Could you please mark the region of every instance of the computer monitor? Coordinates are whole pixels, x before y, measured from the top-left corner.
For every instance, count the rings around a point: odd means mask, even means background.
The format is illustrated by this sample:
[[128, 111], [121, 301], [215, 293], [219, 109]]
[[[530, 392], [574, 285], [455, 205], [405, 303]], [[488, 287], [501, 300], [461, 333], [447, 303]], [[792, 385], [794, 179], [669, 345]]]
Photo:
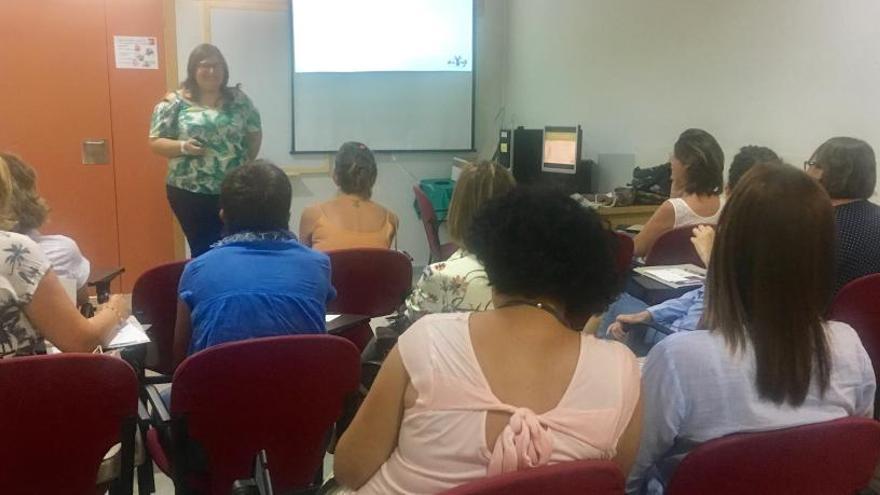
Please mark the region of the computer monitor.
[[548, 126], [544, 128], [543, 139], [542, 172], [575, 175], [580, 156], [581, 133], [580, 126], [568, 127]]

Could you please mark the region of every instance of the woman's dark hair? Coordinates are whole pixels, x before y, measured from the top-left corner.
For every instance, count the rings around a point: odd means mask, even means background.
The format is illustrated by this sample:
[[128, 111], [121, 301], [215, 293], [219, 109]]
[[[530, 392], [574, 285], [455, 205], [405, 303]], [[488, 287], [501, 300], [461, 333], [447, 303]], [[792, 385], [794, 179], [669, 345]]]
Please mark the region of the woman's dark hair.
[[377, 167], [374, 155], [366, 145], [358, 142], [346, 142], [340, 148], [335, 157], [334, 173], [338, 184], [343, 193], [356, 195], [367, 199], [371, 197], [372, 189], [377, 177]]
[[832, 199], [868, 199], [873, 195], [876, 184], [876, 160], [874, 151], [868, 143], [858, 139], [847, 137], [834, 137], [822, 144], [813, 155], [812, 162], [824, 172], [820, 181]]
[[224, 76], [220, 86], [221, 95], [227, 102], [233, 98], [233, 88], [228, 86], [229, 78], [229, 68], [225, 58], [217, 47], [211, 44], [204, 43], [195, 47], [190, 54], [187, 63], [187, 78], [181, 83], [181, 87], [187, 91], [192, 99], [197, 102], [200, 100], [200, 90], [197, 82], [196, 75], [198, 69], [199, 63], [211, 57], [217, 58], [222, 68]]
[[742, 147], [734, 157], [729, 168], [727, 186], [730, 191], [732, 191], [744, 174], [754, 166], [761, 163], [768, 164], [782, 164], [782, 162], [777, 154], [769, 148], [761, 146], [750, 145]]
[[239, 167], [230, 172], [223, 181], [219, 200], [228, 234], [232, 234], [242, 231], [258, 231], [287, 230], [289, 225], [292, 190], [290, 180], [282, 170], [267, 160], [257, 160], [249, 164]]
[[733, 352], [754, 348], [757, 363], [756, 384], [759, 396], [780, 405], [786, 403], [795, 407], [804, 403], [814, 375], [822, 393], [828, 388], [832, 362], [824, 326], [824, 315], [832, 293], [835, 232], [833, 211], [828, 196], [815, 180], [791, 166], [756, 165], [746, 174], [727, 202], [720, 218], [707, 278], [705, 326], [721, 333]]
[[674, 156], [687, 167], [684, 191], [689, 194], [708, 195], [720, 194], [723, 186], [724, 153], [714, 137], [706, 131], [699, 129], [687, 129], [679, 137], [674, 146]]
[[615, 269], [614, 252], [616, 248], [611, 233], [606, 229], [597, 213], [581, 206], [561, 191], [518, 187], [509, 193], [490, 200], [475, 214], [466, 238], [467, 246], [484, 266], [491, 286], [497, 291], [506, 295], [531, 299], [546, 298], [562, 303], [568, 322], [577, 322], [576, 329], [591, 315], [601, 313], [612, 302], [619, 292], [619, 284]]
[[12, 182], [11, 208], [16, 224], [14, 228], [16, 232], [25, 233], [40, 227], [45, 223], [49, 212], [49, 208], [45, 201], [38, 193], [36, 187], [36, 172], [32, 167], [16, 155], [5, 153], [0, 153], [0, 157], [7, 163]]

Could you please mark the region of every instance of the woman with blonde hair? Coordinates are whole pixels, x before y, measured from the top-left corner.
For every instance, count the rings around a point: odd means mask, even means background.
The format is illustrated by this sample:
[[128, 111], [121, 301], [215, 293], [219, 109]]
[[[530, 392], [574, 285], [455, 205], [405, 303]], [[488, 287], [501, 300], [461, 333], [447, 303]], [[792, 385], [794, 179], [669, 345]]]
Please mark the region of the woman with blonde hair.
[[90, 261], [85, 258], [74, 240], [64, 235], [44, 235], [39, 230], [47, 220], [50, 208], [37, 191], [36, 184], [37, 177], [34, 169], [18, 156], [7, 153], [0, 153], [0, 157], [6, 161], [12, 178], [13, 190], [11, 201], [11, 208], [16, 224], [13, 231], [26, 235], [36, 242], [50, 261], [57, 275], [63, 279], [74, 281], [77, 289], [80, 293], [80, 300], [87, 299], [86, 287], [90, 273]]
[[45, 349], [45, 339], [64, 352], [90, 352], [96, 347], [109, 341], [119, 326], [130, 314], [128, 303], [119, 295], [113, 295], [94, 317], [87, 319], [80, 314], [67, 295], [49, 260], [36, 242], [24, 235], [11, 231], [17, 224], [12, 209], [13, 181], [7, 161], [0, 155], [0, 249], [7, 255], [2, 258], [0, 270], [0, 358], [38, 353]]
[[484, 203], [491, 199], [508, 193], [516, 185], [513, 176], [497, 163], [486, 160], [465, 166], [454, 190], [448, 217], [448, 226], [450, 237], [460, 248], [445, 261], [428, 265], [406, 302], [407, 316], [413, 320], [430, 313], [464, 312], [491, 309], [492, 294], [484, 268], [474, 255], [468, 251], [464, 239], [475, 214]]

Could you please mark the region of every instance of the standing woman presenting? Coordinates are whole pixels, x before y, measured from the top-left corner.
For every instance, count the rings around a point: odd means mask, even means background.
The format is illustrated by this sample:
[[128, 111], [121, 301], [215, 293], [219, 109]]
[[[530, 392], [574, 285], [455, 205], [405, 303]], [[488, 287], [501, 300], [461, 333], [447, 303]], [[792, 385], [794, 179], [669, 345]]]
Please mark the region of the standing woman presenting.
[[222, 222], [219, 217], [219, 193], [221, 184], [228, 171], [252, 161], [258, 154], [262, 137], [260, 115], [249, 98], [237, 87], [228, 87], [229, 69], [225, 59], [217, 47], [202, 43], [191, 52], [187, 65], [187, 77], [179, 90], [169, 94], [156, 105], [152, 117], [149, 137], [151, 150], [169, 159], [166, 187], [168, 201], [184, 232], [193, 258], [207, 251], [213, 243], [221, 239]]

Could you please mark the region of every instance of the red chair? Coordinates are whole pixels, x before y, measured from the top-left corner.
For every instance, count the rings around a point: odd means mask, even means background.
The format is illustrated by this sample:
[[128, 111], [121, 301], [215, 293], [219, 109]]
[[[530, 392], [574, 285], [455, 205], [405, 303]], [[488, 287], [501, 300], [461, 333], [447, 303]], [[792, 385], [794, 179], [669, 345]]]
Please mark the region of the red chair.
[[[853, 280], [841, 289], [836, 295], [831, 306], [828, 319], [844, 322], [852, 326], [858, 334], [872, 362], [876, 380], [880, 384], [880, 274], [873, 274]], [[875, 397], [875, 403], [874, 414], [876, 419], [880, 419], [880, 390]]]
[[622, 232], [615, 231], [616, 250], [615, 253], [615, 267], [622, 283], [626, 281], [631, 269], [634, 250], [634, 242], [632, 237]]
[[169, 377], [174, 373], [173, 343], [178, 297], [178, 284], [187, 261], [179, 261], [157, 266], [143, 273], [135, 282], [132, 292], [132, 311], [142, 323], [147, 323], [151, 325], [148, 331], [152, 341], [147, 359], [146, 368]]
[[833, 421], [768, 432], [736, 434], [710, 441], [698, 447], [686, 456], [673, 475], [666, 493], [670, 495], [690, 495], [789, 494], [808, 495], [853, 494], [866, 487], [880, 458], [880, 423], [866, 418], [845, 418]]
[[450, 257], [458, 248], [456, 244], [452, 242], [441, 244], [439, 236], [439, 223], [433, 205], [428, 197], [421, 189], [418, 185], [414, 185], [413, 189], [418, 206], [419, 212], [425, 231], [430, 252], [428, 263], [444, 261]]
[[[409, 257], [395, 250], [368, 248], [360, 248], [331, 251], [327, 252], [331, 262], [331, 281], [337, 292], [337, 297], [328, 304], [327, 312], [332, 313], [364, 315], [371, 318], [393, 314], [403, 302], [411, 289], [412, 279], [412, 266]], [[338, 335], [351, 339], [359, 349], [363, 350], [374, 335], [367, 321], [362, 324], [347, 329]]]
[[[188, 357], [175, 371], [168, 415], [154, 386], [149, 388], [151, 402], [162, 419], [169, 422], [172, 442], [168, 452], [162, 446], [157, 428], [150, 429], [147, 439], [147, 447], [160, 469], [174, 479], [177, 493], [203, 493], [228, 495], [235, 480], [251, 478], [256, 453], [264, 449], [271, 460], [271, 477], [275, 490], [282, 493], [296, 489], [313, 487], [322, 466], [326, 446], [332, 426], [340, 415], [346, 397], [357, 390], [359, 377], [359, 353], [352, 343], [342, 338], [326, 335], [297, 335], [255, 339], [217, 345]], [[191, 457], [186, 455], [194, 442], [203, 449], [206, 467], [190, 466]]]
[[444, 495], [506, 495], [510, 494], [525, 495], [622, 495], [624, 491], [624, 478], [616, 465], [610, 461], [601, 461], [592, 460], [559, 463], [487, 478], [460, 486], [444, 493]]
[[693, 234], [693, 230], [697, 225], [694, 225], [671, 230], [663, 234], [658, 238], [650, 249], [645, 258], [645, 265], [651, 266], [662, 265], [692, 264], [701, 267], [705, 267], [696, 250], [690, 240]]
[[107, 451], [115, 444], [121, 443], [121, 472], [111, 488], [111, 493], [132, 493], [135, 422], [137, 411], [137, 379], [131, 367], [119, 358], [97, 354], [59, 354], [0, 360], [0, 436], [3, 440], [0, 450], [0, 494], [95, 494], [98, 469]]

